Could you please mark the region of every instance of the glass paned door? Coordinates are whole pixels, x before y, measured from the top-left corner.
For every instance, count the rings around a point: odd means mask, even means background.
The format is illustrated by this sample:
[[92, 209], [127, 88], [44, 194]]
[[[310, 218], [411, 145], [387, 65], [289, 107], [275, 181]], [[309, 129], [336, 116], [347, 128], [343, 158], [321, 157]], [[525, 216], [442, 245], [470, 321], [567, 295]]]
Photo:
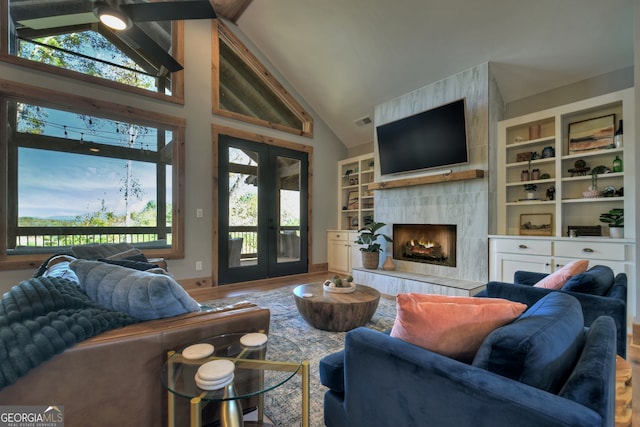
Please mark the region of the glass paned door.
[[227, 136], [220, 134], [219, 143], [219, 233], [218, 250], [219, 280], [221, 284], [308, 272], [307, 260], [308, 164], [307, 153], [268, 145]]

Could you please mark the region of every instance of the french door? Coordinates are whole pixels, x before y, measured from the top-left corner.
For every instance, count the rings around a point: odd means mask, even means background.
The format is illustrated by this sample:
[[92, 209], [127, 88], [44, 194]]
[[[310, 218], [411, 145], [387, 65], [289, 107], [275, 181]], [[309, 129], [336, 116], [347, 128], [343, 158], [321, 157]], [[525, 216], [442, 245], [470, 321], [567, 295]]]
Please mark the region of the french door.
[[303, 273], [308, 271], [308, 153], [265, 144], [225, 135], [219, 135], [218, 144], [219, 172], [218, 199], [218, 277], [221, 284]]

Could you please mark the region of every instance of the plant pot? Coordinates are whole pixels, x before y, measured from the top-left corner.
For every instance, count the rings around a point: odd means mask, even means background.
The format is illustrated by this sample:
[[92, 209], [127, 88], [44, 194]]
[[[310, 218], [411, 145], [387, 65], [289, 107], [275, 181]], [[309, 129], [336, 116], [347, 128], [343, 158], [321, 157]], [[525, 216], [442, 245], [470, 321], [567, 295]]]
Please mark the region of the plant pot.
[[610, 226], [609, 225], [610, 237], [612, 238], [624, 238], [624, 227]]
[[362, 251], [362, 263], [364, 268], [369, 269], [376, 269], [378, 268], [379, 260], [379, 252], [370, 252]]

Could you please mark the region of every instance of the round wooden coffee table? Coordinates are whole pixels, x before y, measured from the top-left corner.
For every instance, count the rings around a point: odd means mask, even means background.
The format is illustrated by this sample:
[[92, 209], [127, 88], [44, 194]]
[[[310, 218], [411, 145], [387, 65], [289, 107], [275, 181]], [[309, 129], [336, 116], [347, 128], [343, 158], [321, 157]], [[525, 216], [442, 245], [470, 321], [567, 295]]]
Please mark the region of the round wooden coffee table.
[[298, 311], [305, 321], [315, 328], [331, 331], [347, 331], [366, 324], [371, 319], [377, 308], [380, 297], [380, 293], [376, 289], [362, 285], [357, 285], [356, 291], [351, 293], [332, 293], [324, 291], [322, 283], [314, 283], [297, 286], [294, 290], [294, 297]]

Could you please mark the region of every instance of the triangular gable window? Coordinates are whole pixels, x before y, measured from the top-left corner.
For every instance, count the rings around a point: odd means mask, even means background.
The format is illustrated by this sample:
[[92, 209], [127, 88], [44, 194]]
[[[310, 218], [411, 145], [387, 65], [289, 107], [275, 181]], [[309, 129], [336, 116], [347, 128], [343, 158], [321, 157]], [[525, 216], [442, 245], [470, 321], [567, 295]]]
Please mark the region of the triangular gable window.
[[302, 108], [275, 78], [220, 21], [214, 24], [213, 39], [213, 111], [217, 114], [280, 130], [311, 137], [313, 121], [309, 114]]

